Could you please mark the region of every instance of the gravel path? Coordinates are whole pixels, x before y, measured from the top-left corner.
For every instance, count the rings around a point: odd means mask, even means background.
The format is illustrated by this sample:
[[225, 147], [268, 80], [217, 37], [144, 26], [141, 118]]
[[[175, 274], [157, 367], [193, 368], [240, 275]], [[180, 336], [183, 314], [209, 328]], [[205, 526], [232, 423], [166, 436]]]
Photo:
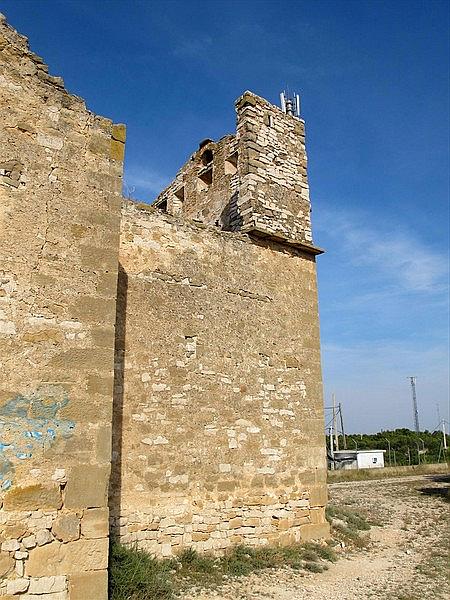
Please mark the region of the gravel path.
[[450, 599], [448, 563], [449, 504], [443, 499], [449, 488], [449, 477], [429, 475], [390, 479], [339, 483], [329, 485], [331, 502], [337, 505], [367, 511], [370, 517], [385, 525], [372, 527], [370, 534], [371, 543], [368, 548], [352, 552], [342, 551], [339, 561], [322, 574], [315, 574], [284, 570], [265, 571], [243, 578], [231, 580], [226, 586], [214, 591], [189, 593], [183, 600], [304, 600], [376, 600], [441, 600]]

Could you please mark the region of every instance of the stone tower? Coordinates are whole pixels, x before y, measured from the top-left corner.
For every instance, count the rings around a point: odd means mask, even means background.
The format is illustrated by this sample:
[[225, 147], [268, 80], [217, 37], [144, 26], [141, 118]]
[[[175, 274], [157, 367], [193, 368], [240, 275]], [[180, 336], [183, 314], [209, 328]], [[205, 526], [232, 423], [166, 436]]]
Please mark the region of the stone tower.
[[237, 130], [235, 135], [227, 135], [216, 143], [207, 138], [201, 142], [198, 149], [178, 173], [175, 179], [159, 196], [154, 204], [170, 214], [180, 215], [193, 220], [217, 226], [226, 231], [238, 231], [299, 247], [313, 254], [322, 252], [313, 246], [310, 217], [310, 205], [305, 144], [304, 122], [250, 92], [246, 92], [236, 101], [237, 119]]
[[94, 599], [88, 590], [96, 590], [95, 599], [107, 598], [108, 532], [107, 490], [110, 472], [115, 321], [124, 128], [88, 111], [83, 101], [65, 91], [62, 78], [50, 76], [43, 60], [29, 50], [27, 40], [6, 24], [0, 14], [0, 466], [0, 565], [1, 595], [30, 598], [49, 592], [49, 598]]

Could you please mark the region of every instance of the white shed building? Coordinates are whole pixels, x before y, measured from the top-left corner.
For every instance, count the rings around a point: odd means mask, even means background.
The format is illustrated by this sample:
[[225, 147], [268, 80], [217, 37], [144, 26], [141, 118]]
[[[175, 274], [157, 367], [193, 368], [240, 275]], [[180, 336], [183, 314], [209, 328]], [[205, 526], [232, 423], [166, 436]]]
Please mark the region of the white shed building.
[[374, 449], [376, 450], [348, 450], [334, 451], [333, 455], [334, 461], [329, 460], [331, 468], [338, 469], [359, 469], [380, 468], [384, 467], [384, 454], [387, 450]]

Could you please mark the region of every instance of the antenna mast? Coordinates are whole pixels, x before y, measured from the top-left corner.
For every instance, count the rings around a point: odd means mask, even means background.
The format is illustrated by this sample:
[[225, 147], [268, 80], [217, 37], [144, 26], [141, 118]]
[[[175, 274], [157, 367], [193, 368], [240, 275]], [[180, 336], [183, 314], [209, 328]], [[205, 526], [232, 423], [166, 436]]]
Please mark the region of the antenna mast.
[[416, 392], [416, 376], [409, 376], [412, 392], [413, 412], [414, 418], [414, 424], [416, 433], [420, 433], [419, 423], [418, 410]]
[[287, 114], [295, 117], [300, 119], [300, 97], [298, 93], [290, 97], [289, 90], [280, 93], [280, 98], [281, 108], [283, 112]]

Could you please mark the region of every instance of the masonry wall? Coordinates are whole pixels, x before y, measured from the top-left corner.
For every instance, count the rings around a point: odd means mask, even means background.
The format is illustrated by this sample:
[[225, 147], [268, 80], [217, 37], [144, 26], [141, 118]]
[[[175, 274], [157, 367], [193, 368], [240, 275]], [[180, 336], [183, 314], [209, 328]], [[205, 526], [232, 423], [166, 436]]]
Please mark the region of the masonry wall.
[[118, 318], [116, 333], [115, 423], [114, 464], [110, 504], [114, 529], [125, 543], [134, 543], [158, 555], [168, 556], [190, 545], [202, 550], [222, 551], [233, 544], [289, 543], [327, 535], [328, 529], [325, 519], [326, 481], [315, 263], [314, 257], [295, 249], [188, 222], [150, 208], [146, 211], [128, 203], [124, 208], [121, 230]]
[[303, 120], [283, 113], [282, 109], [247, 91], [236, 103], [237, 115], [237, 135], [239, 151], [240, 190], [238, 204], [239, 219], [235, 228], [244, 231], [253, 231], [259, 234], [308, 245], [312, 244], [309, 190], [307, 175], [307, 158], [305, 144], [305, 129]]
[[57, 600], [101, 600], [107, 598], [108, 533], [107, 485], [110, 471], [114, 333], [124, 128], [88, 111], [82, 100], [67, 93], [60, 78], [51, 77], [45, 64], [28, 50], [26, 41], [0, 19], [0, 479], [0, 596]]

